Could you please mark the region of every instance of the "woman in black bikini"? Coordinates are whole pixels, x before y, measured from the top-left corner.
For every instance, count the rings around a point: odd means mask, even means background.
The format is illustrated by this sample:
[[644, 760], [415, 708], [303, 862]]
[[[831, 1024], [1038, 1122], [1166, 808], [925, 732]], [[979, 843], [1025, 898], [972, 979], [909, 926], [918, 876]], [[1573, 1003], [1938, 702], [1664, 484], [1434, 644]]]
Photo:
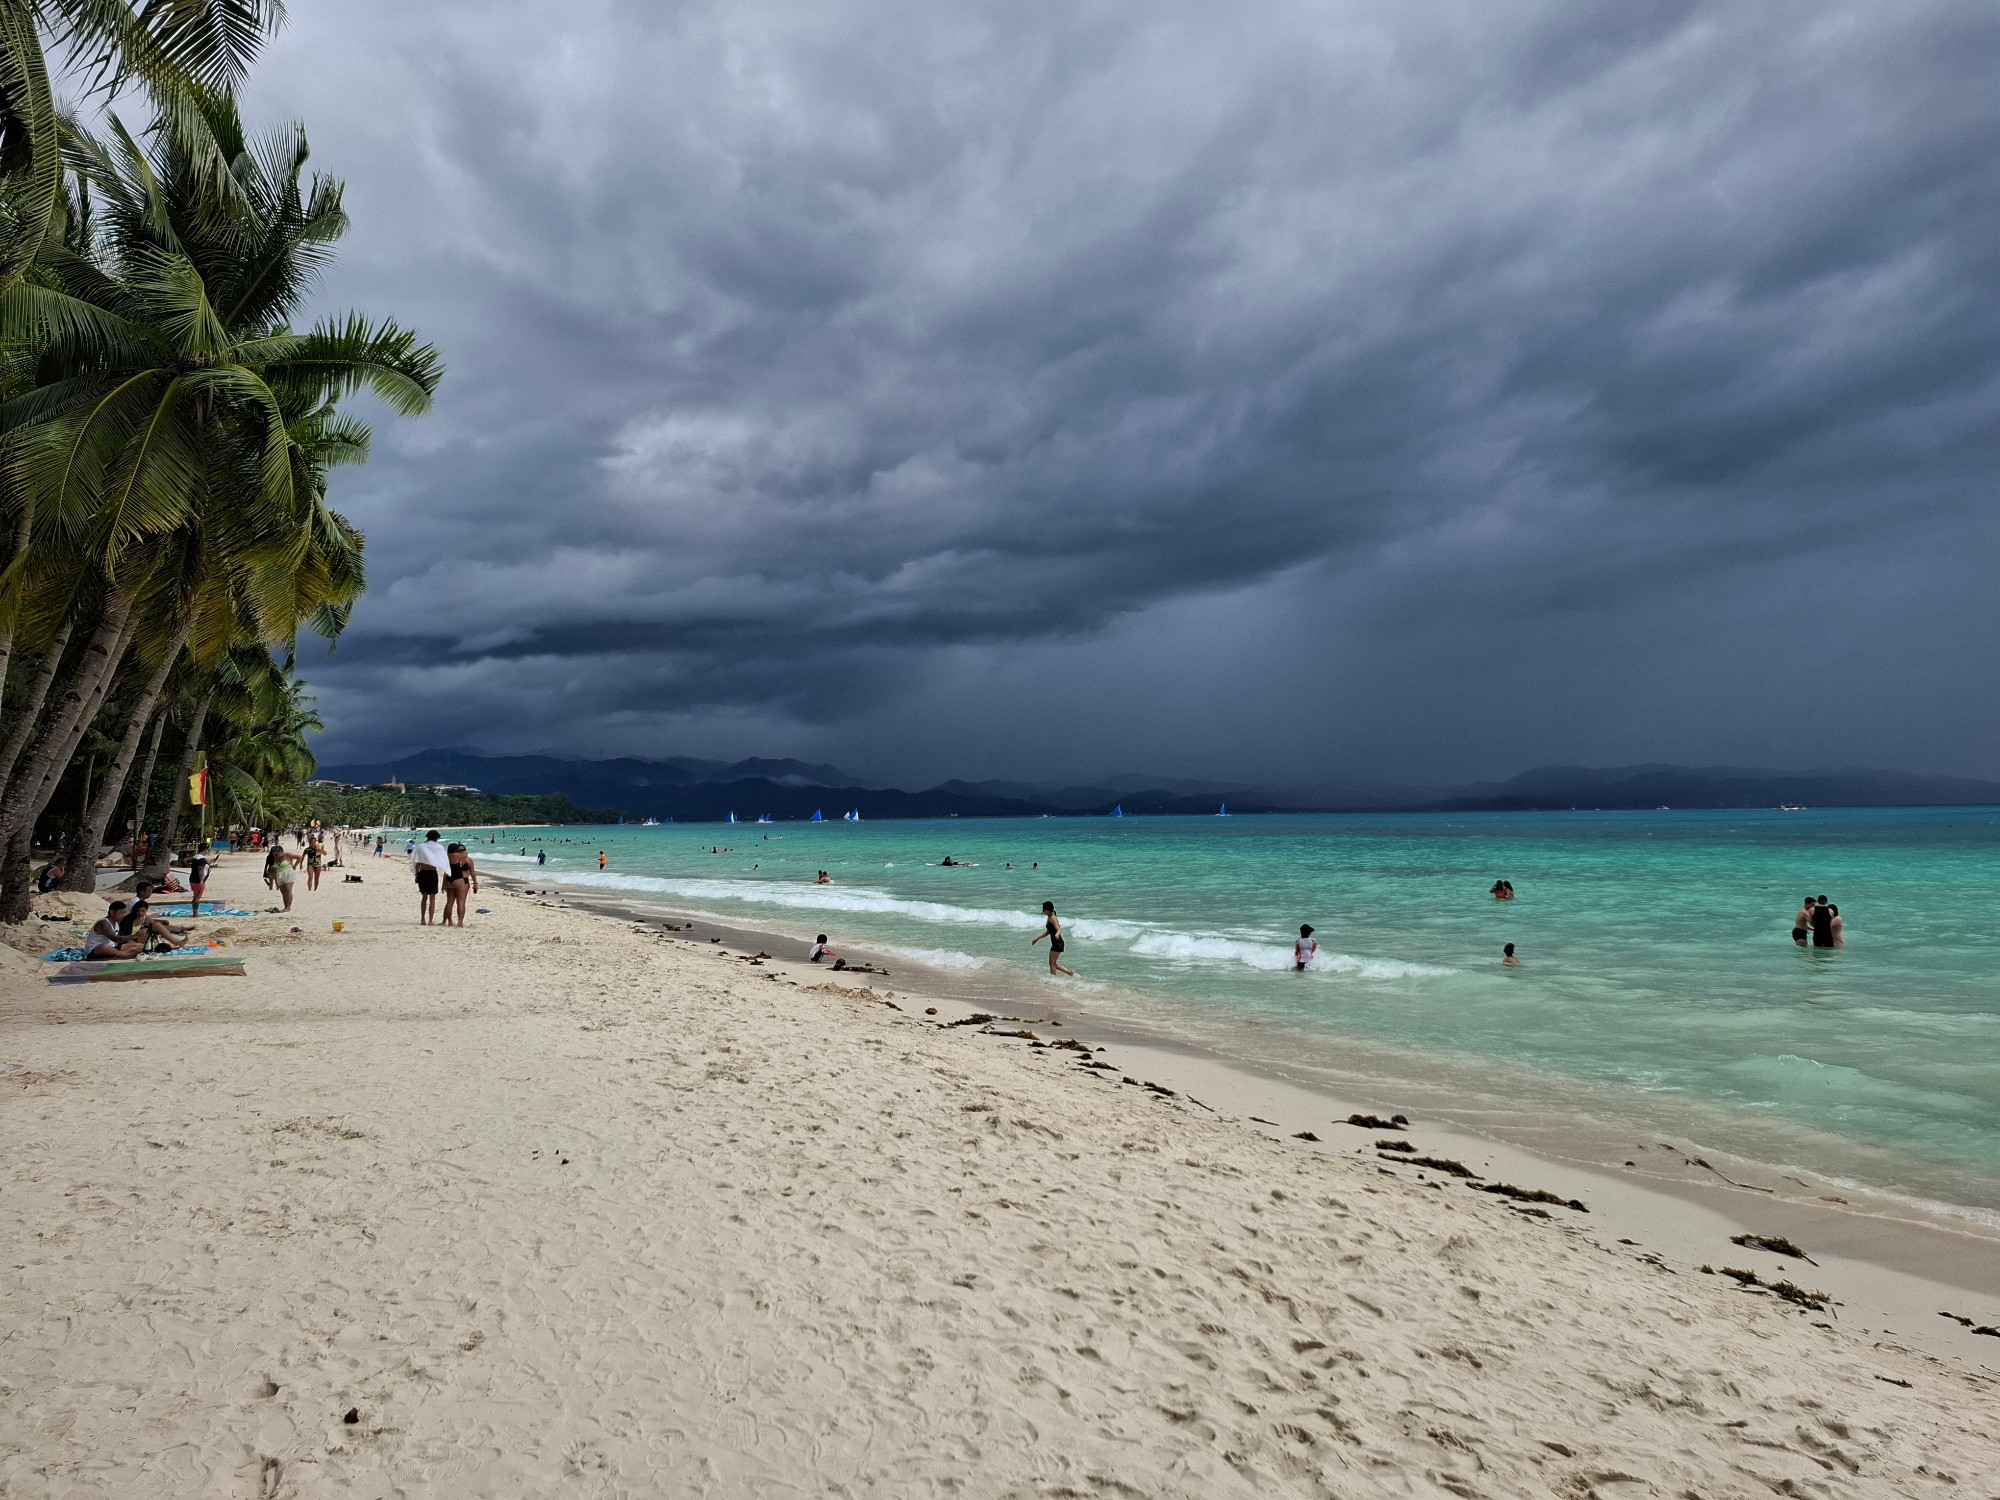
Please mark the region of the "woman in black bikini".
[[1817, 900], [1810, 916], [1811, 946], [1815, 948], [1830, 948], [1835, 946], [1832, 928], [1832, 914], [1826, 897], [1822, 895]]
[[1042, 903], [1042, 910], [1045, 920], [1045, 932], [1031, 940], [1031, 946], [1038, 944], [1045, 938], [1051, 943], [1048, 958], [1050, 975], [1060, 973], [1076, 978], [1075, 972], [1060, 963], [1060, 955], [1066, 950], [1060, 920], [1051, 901]]
[[476, 868], [464, 844], [455, 842], [448, 847], [449, 870], [444, 883], [445, 904], [441, 925], [453, 925], [452, 916], [455, 909], [457, 914], [457, 925], [464, 928], [468, 893], [477, 890]]

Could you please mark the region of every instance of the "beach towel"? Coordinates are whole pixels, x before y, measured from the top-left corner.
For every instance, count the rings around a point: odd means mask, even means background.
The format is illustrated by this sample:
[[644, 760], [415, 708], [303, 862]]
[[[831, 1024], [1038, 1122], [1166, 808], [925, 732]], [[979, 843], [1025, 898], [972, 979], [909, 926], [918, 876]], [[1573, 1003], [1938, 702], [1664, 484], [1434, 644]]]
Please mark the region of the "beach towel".
[[[251, 909], [219, 907], [205, 901], [199, 916], [204, 919], [215, 917], [239, 917], [261, 914]], [[152, 916], [167, 918], [183, 918], [195, 915], [188, 903], [164, 906], [153, 902], [150, 906]]]
[[51, 984], [71, 984], [93, 982], [111, 982], [179, 977], [244, 976], [243, 959], [218, 955], [213, 957], [187, 958], [162, 957], [158, 958], [88, 962], [72, 962], [48, 978]]

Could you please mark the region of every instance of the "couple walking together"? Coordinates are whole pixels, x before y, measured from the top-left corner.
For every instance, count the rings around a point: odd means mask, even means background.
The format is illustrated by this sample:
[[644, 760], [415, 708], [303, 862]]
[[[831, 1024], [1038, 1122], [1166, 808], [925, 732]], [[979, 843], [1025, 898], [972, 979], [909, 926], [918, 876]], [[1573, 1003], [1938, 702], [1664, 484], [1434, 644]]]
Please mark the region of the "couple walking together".
[[[439, 830], [432, 829], [411, 851], [412, 868], [420, 895], [420, 925], [454, 925], [465, 926], [467, 895], [479, 891], [476, 867], [464, 843], [441, 844]], [[446, 899], [442, 918], [436, 914], [436, 900], [441, 888]]]

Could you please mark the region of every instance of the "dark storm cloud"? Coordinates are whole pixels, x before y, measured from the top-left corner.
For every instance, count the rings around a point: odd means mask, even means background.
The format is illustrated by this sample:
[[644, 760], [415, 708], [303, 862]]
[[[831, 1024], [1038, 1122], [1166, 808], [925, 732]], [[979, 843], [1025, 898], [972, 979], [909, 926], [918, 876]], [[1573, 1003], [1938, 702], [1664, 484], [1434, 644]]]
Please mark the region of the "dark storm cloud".
[[[745, 732], [773, 751], [818, 736], [879, 760], [977, 680], [1016, 704], [1037, 692], [1010, 664], [1103, 662], [1119, 679], [1205, 705], [1251, 660], [1337, 655], [1375, 714], [1412, 732], [1451, 714], [1426, 687], [1492, 655], [1492, 620], [1544, 653], [1521, 715], [1553, 743], [1605, 710], [1576, 683], [1728, 652], [1717, 626], [1747, 596], [1797, 602], [1763, 616], [1777, 641], [1823, 607], [1796, 560], [1858, 546], [1894, 584], [1930, 574], [1941, 536], [1989, 545], [1994, 403], [1994, 23], [1988, 6], [1341, 6], [769, 5], [578, 6], [472, 5], [301, 7], [253, 102], [308, 120], [321, 162], [349, 177], [357, 229], [332, 292], [413, 320], [447, 347], [453, 372], [435, 417], [384, 429], [373, 466], [343, 480], [342, 502], [369, 531], [374, 588], [333, 662], [312, 669], [340, 749], [399, 749], [439, 739], [580, 750], [712, 748], [659, 737]], [[1083, 691], [1054, 741], [992, 727], [1001, 752], [1174, 762], [1172, 736], [1119, 744]], [[1680, 691], [1719, 756], [1755, 696], [1704, 694], [1694, 673]], [[1197, 616], [1239, 653], [1183, 671], [1202, 643], [1145, 651]], [[1601, 615], [1615, 657], [1538, 622]], [[1965, 770], [1990, 744], [1957, 733], [1936, 758]], [[1868, 758], [1869, 734], [1832, 732], [1823, 758]], [[1928, 646], [1885, 602], [1880, 625], [1906, 653]], [[1665, 633], [1653, 663], [1621, 627], [1645, 617]], [[1199, 600], [1225, 600], [1244, 631], [1213, 628]], [[1264, 754], [1262, 727], [1238, 714], [1242, 755]], [[1354, 663], [1402, 662], [1400, 692]]]

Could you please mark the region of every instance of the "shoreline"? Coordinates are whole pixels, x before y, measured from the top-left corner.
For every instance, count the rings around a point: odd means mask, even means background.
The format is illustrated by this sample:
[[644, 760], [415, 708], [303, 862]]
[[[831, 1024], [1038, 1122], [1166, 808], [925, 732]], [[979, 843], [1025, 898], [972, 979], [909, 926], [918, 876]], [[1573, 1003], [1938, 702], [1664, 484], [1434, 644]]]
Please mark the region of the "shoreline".
[[[1635, 1142], [1659, 1161], [1659, 1170], [1634, 1170], [1565, 1152], [1560, 1127], [1533, 1144], [1447, 1116], [1426, 1119], [1405, 1103], [1420, 1129], [1420, 1150], [1514, 1183], [1526, 1178], [1591, 1204], [1591, 1215], [1577, 1221], [1595, 1244], [1660, 1257], [1684, 1272], [1706, 1264], [1755, 1269], [1767, 1279], [1811, 1269], [1793, 1260], [1731, 1245], [1730, 1234], [1780, 1235], [1809, 1249], [1825, 1289], [1879, 1321], [1869, 1326], [1933, 1355], [2000, 1372], [2000, 1339], [1974, 1335], [1938, 1314], [1956, 1301], [1979, 1310], [1974, 1322], [2000, 1321], [2000, 1235], [1978, 1224], [1850, 1187], [1848, 1202], [1837, 1204], [1761, 1191], [1753, 1179], [1780, 1177], [1785, 1168], [1731, 1156], [1695, 1143]], [[1339, 1123], [1354, 1113], [1395, 1114], [1405, 1090], [1392, 1082], [1318, 1079], [1310, 1068], [1274, 1065], [1098, 1017], [1073, 1004], [1059, 1011], [1062, 1036], [1102, 1045], [1153, 1081], [1208, 1102], [1223, 1118], [1279, 1141], [1305, 1130], [1323, 1137], [1308, 1150], [1338, 1150], [1397, 1165], [1366, 1148], [1377, 1136]], [[789, 954], [811, 940], [770, 926], [731, 922], [668, 900], [573, 887], [560, 894], [566, 908], [624, 924], [668, 916], [697, 923], [697, 945], [738, 953], [772, 952], [772, 973], [844, 978]], [[843, 943], [843, 951], [891, 971], [853, 980], [895, 995], [920, 996], [957, 1020], [993, 1005], [1021, 1012], [999, 1020], [1033, 1030], [1047, 1025], [1026, 1013], [1044, 1009], [1051, 997], [1034, 992], [1035, 975], [981, 976], [978, 996], [961, 994], [965, 977], [890, 951]], [[481, 878], [516, 892], [560, 888], [560, 877], [547, 885], [508, 870]], [[1687, 1164], [1722, 1159], [1729, 1172]]]
[[[2000, 1449], [2000, 1378], [1962, 1358], [1934, 1355], [1856, 1302], [1814, 1311], [1617, 1242], [1618, 1185], [1490, 1149], [1467, 1165], [1588, 1201], [1589, 1215], [1418, 1179], [1301, 1091], [1322, 1143], [1294, 1141], [1286, 1102], [1257, 1122], [1229, 1118], [1234, 1074], [1164, 1082], [1200, 1062], [1035, 1022], [958, 1025], [965, 1003], [922, 999], [900, 970], [872, 990], [796, 961], [750, 963], [718, 942], [486, 887], [468, 929], [420, 928], [402, 862], [365, 860], [282, 916], [267, 914], [252, 860], [225, 856], [212, 892], [261, 914], [231, 921], [246, 977], [55, 987], [29, 964], [0, 973], [0, 1183], [14, 1316], [0, 1351], [0, 1489], [26, 1500], [77, 1493], [822, 1494], [1005, 1496], [1129, 1493], [1175, 1497], [1757, 1493], [1964, 1495]], [[1726, 1263], [1812, 1289], [1847, 1272], [1729, 1248]], [[1452, 1139], [1420, 1117], [1407, 1135], [1429, 1153]]]

